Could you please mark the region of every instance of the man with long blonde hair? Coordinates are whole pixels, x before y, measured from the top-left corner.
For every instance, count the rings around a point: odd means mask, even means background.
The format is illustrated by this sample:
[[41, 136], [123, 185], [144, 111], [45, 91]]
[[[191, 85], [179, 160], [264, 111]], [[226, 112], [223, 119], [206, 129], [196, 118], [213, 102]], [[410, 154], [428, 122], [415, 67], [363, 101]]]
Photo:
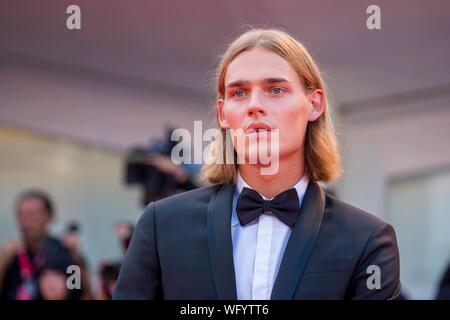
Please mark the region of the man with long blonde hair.
[[[400, 292], [399, 271], [399, 257], [395, 233], [392, 226], [376, 217], [341, 201], [326, 193], [319, 183], [331, 182], [340, 175], [340, 158], [326, 97], [326, 89], [318, 68], [309, 53], [301, 43], [283, 31], [270, 29], [257, 29], [245, 32], [232, 42], [220, 60], [217, 71], [217, 97], [216, 102], [218, 133], [212, 144], [212, 157], [203, 168], [203, 175], [212, 185], [151, 203], [140, 218], [120, 274], [114, 297], [118, 299], [229, 299], [259, 300], [272, 299], [394, 299]], [[270, 157], [263, 157], [262, 149]]]

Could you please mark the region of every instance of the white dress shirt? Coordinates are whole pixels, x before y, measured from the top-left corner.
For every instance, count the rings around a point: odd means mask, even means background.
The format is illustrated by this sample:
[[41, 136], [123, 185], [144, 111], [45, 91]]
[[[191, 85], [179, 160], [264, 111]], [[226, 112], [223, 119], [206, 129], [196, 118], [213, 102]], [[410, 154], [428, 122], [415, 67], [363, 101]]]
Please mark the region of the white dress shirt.
[[[233, 201], [231, 225], [234, 263], [236, 280], [237, 298], [240, 300], [269, 300], [271, 295], [272, 290], [289, 237], [292, 229], [272, 215], [264, 214], [254, 221], [244, 226], [240, 226], [236, 211], [237, 202], [243, 187], [252, 188], [246, 184], [237, 170], [237, 176], [236, 189], [233, 197]], [[308, 184], [308, 179], [306, 175], [294, 186], [297, 192], [300, 205]]]

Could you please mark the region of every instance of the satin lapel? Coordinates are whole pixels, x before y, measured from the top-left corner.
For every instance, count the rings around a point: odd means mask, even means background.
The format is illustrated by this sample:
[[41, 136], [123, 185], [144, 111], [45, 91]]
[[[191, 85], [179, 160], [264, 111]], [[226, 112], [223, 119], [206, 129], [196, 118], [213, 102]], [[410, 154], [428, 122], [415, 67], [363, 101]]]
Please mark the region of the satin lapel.
[[319, 184], [311, 180], [306, 191], [301, 205], [299, 218], [294, 226], [287, 244], [272, 292], [271, 299], [276, 300], [285, 300], [292, 299], [302, 276], [318, 234], [320, 229], [325, 205], [325, 195]]
[[232, 199], [235, 185], [227, 184], [219, 187], [218, 191], [212, 195], [208, 208], [207, 218], [208, 244], [213, 276], [218, 299], [223, 300], [237, 300], [234, 265], [231, 232], [231, 221]]

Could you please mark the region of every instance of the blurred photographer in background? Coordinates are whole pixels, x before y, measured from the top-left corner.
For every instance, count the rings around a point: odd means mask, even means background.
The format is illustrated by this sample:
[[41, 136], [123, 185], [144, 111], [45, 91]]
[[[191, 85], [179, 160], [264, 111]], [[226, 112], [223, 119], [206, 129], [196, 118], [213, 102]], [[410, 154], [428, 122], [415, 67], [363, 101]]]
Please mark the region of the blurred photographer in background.
[[164, 139], [154, 141], [149, 147], [137, 147], [131, 150], [127, 159], [125, 177], [125, 183], [128, 185], [140, 185], [143, 189], [143, 195], [141, 205], [144, 207], [151, 202], [182, 192], [198, 188], [197, 177], [200, 170], [200, 165], [192, 164], [186, 164], [178, 165], [172, 162], [171, 155], [172, 148], [179, 142], [171, 140], [172, 128], [168, 128]]

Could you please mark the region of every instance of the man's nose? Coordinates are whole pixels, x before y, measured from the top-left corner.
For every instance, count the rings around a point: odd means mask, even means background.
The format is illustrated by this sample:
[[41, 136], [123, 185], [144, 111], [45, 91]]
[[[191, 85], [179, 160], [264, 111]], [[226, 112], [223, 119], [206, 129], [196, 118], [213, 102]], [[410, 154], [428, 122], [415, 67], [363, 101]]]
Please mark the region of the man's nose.
[[262, 94], [260, 91], [256, 90], [252, 92], [247, 110], [247, 115], [250, 117], [257, 117], [261, 116], [266, 115], [266, 109], [264, 106], [261, 95]]

